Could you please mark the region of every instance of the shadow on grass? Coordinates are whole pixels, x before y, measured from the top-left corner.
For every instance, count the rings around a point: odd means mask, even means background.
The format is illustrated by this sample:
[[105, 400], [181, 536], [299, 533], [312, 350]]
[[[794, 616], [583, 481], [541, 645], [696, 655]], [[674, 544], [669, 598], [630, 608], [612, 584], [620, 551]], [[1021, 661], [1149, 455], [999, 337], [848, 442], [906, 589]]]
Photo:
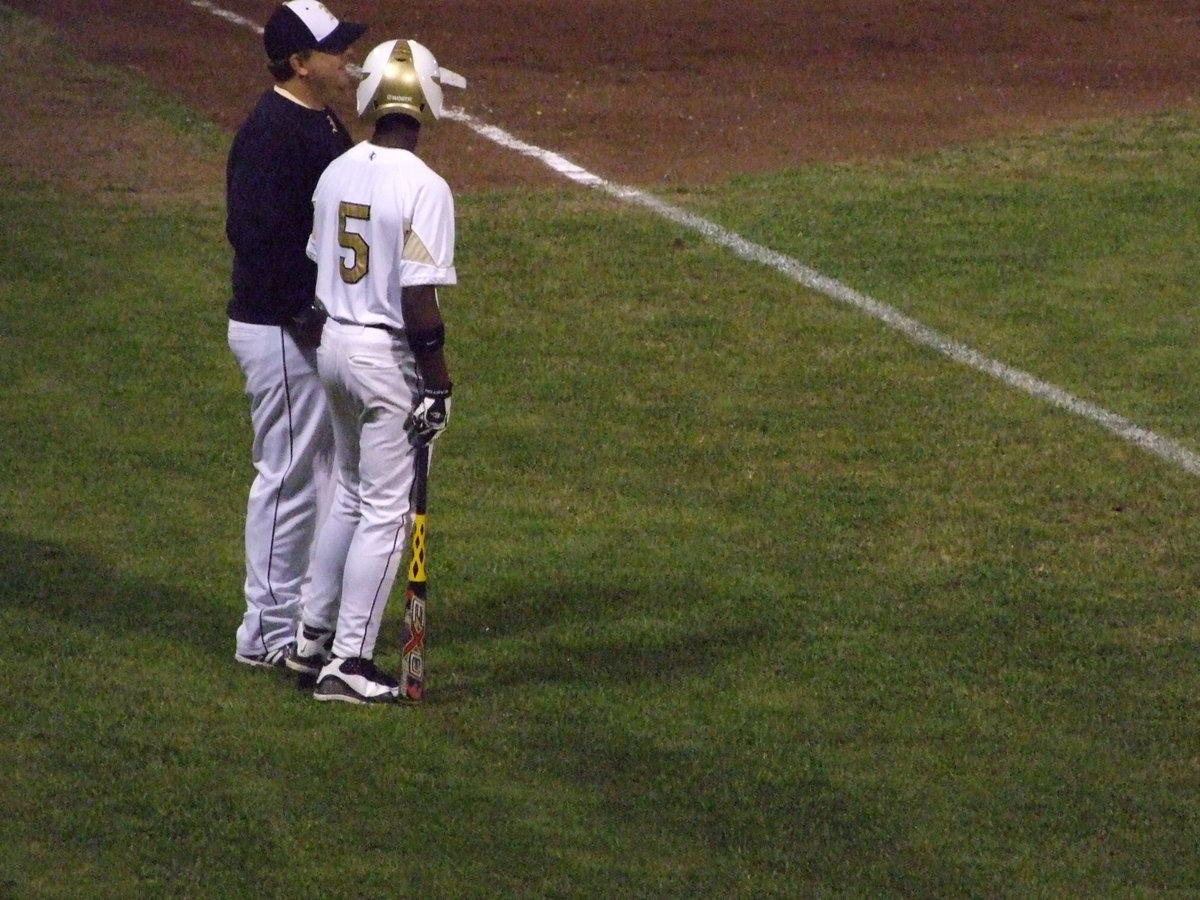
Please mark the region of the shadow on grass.
[[[771, 644], [777, 624], [769, 610], [734, 592], [700, 616], [674, 607], [651, 617], [664, 585], [640, 583], [598, 587], [581, 578], [507, 594], [447, 615], [446, 639], [460, 652], [478, 650], [478, 660], [460, 681], [446, 680], [433, 657], [431, 704], [546, 685], [599, 686], [601, 692], [555, 713], [549, 706], [514, 733], [512, 765], [525, 771], [548, 772], [596, 797], [608, 820], [627, 823], [629, 834], [664, 835], [657, 848], [696, 856], [678, 869], [689, 895], [702, 895], [713, 883], [735, 893], [747, 871], [761, 873], [767, 882], [818, 888], [839, 884], [864, 884], [934, 896], [931, 883], [911, 874], [911, 850], [902, 843], [903, 827], [887, 812], [896, 800], [850, 788], [817, 750], [803, 746], [803, 727], [764, 738], [763, 729], [748, 729], [735, 701], [718, 696], [650, 729], [617, 720], [603, 689], [644, 684], [671, 683], [712, 672], [715, 690], [725, 670], [751, 647]], [[90, 556], [56, 544], [0, 532], [0, 604], [115, 635], [145, 635], [204, 648], [225, 647], [231, 636], [229, 617], [214, 614], [213, 603], [188, 592], [131, 578]], [[647, 861], [642, 859], [608, 873], [614, 893], [636, 895]], [[491, 648], [475, 626], [480, 620], [495, 623], [507, 648]], [[390, 627], [398, 627], [398, 604], [389, 611]]]
[[[478, 665], [469, 663], [448, 680], [436, 677], [430, 698], [443, 703], [489, 691], [543, 684], [657, 681], [708, 670], [767, 638], [773, 623], [758, 614], [751, 602], [728, 596], [698, 617], [693, 609], [662, 599], [685, 596], [683, 585], [629, 581], [598, 585], [581, 576], [577, 581], [515, 583], [483, 600], [439, 611], [434, 598], [430, 614], [431, 665], [436, 666], [437, 647], [454, 645], [457, 653], [478, 651]], [[382, 642], [397, 644], [398, 616], [393, 616]]]
[[[679, 576], [678, 585], [640, 582], [531, 584], [447, 611], [445, 633], [439, 638], [434, 619], [430, 702], [451, 704], [467, 698], [511, 698], [525, 688], [536, 694], [545, 686], [568, 687], [560, 707], [551, 702], [522, 723], [511, 741], [514, 769], [548, 773], [594, 798], [606, 821], [625, 823], [629, 834], [659, 835], [657, 853], [682, 856], [677, 875], [688, 880], [674, 896], [749, 892], [753, 883], [794, 886], [797, 897], [828, 893], [839, 885], [869, 885], [869, 891], [931, 896], [973, 885], [971, 876], [950, 863], [937, 863], [912, 845], [900, 802], [885, 783], [859, 782], [841, 772], [845, 765], [829, 747], [811, 743], [821, 725], [778, 711], [748, 712], [743, 700], [754, 686], [736, 682], [741, 660], [766, 654], [777, 641], [792, 645], [805, 638], [786, 625], [795, 618], [776, 609], [778, 598], [766, 600], [734, 585], [716, 595], [698, 589], [695, 580]], [[652, 862], [637, 858], [605, 872], [615, 895], [636, 895]], [[453, 641], [456, 653], [478, 649], [479, 657], [454, 672], [438, 672], [438, 640]], [[694, 598], [672, 605], [670, 597]], [[663, 685], [679, 687], [664, 695]]]
[[116, 635], [143, 634], [178, 642], [190, 642], [201, 648], [232, 646], [232, 634], [237, 622], [212, 602], [180, 588], [133, 578], [84, 553], [58, 544], [0, 531], [0, 604], [7, 608], [27, 608], [44, 617]]

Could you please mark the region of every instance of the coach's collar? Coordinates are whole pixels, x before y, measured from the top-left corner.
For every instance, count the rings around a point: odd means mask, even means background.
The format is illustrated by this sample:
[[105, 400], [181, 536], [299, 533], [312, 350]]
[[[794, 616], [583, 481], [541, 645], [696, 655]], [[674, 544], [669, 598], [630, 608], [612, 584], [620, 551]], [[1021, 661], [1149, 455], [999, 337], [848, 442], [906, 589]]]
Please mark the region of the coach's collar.
[[278, 84], [274, 86], [274, 91], [297, 104], [305, 108], [319, 111], [323, 109], [322, 107], [317, 107], [309, 105]]

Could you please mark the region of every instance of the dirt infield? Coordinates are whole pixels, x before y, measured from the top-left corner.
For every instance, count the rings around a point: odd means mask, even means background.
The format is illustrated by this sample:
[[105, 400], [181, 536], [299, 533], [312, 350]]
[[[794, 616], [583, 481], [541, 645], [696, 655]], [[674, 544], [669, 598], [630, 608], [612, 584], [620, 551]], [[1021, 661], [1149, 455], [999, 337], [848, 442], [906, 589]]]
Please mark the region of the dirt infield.
[[[328, 0], [335, 14], [371, 24], [358, 52], [390, 37], [414, 37], [430, 46], [445, 65], [468, 76], [471, 88], [456, 105], [539, 146], [553, 149], [609, 179], [645, 186], [710, 183], [740, 172], [762, 172], [814, 161], [887, 157], [1019, 131], [1035, 131], [1060, 122], [1190, 105], [1200, 76], [1200, 2], [1186, 0], [928, 0], [904, 4], [886, 0], [407, 0]], [[260, 39], [248, 26], [217, 14], [216, 9], [259, 24], [267, 19], [275, 0], [0, 0], [59, 28], [74, 53], [137, 71], [228, 129], [233, 129], [268, 83]], [[457, 123], [442, 123], [426, 140], [426, 155], [458, 191], [545, 183], [554, 177], [539, 164], [495, 147]]]

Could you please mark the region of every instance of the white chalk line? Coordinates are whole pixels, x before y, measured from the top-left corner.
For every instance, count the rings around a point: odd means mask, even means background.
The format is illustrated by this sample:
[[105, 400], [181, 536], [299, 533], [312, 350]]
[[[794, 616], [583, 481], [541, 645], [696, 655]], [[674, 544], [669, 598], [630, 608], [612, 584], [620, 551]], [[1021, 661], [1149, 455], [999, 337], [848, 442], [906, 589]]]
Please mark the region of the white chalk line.
[[677, 207], [638, 189], [614, 184], [586, 170], [557, 153], [536, 147], [458, 110], [449, 110], [446, 115], [500, 146], [538, 160], [556, 172], [581, 185], [607, 193], [626, 202], [640, 205], [675, 223], [703, 235], [706, 239], [731, 251], [737, 257], [766, 265], [810, 290], [854, 308], [883, 323], [912, 340], [962, 364], [989, 375], [1010, 386], [1098, 424], [1117, 436], [1177, 465], [1193, 475], [1200, 475], [1200, 456], [1177, 443], [1148, 430], [1123, 417], [1030, 374], [989, 358], [964, 344], [944, 336], [920, 322], [774, 250], [752, 242], [704, 218]]
[[[878, 301], [783, 254], [750, 241], [709, 220], [672, 205], [640, 189], [612, 183], [555, 152], [532, 145], [459, 109], [447, 109], [443, 114], [503, 148], [537, 160], [555, 172], [584, 187], [601, 191], [627, 203], [638, 205], [731, 251], [736, 257], [765, 265], [809, 290], [860, 311], [914, 341], [950, 359], [989, 376], [1017, 390], [1098, 425], [1114, 435], [1194, 475], [1200, 476], [1200, 456], [1177, 442], [1144, 428], [1124, 417], [1028, 373], [988, 357], [966, 345], [944, 335], [888, 305]], [[207, 0], [189, 0], [189, 4], [262, 34], [262, 27]]]
[[261, 36], [264, 32], [264, 27], [253, 21], [223, 8], [207, 0], [189, 0], [189, 4], [194, 7], [205, 10], [218, 17], [234, 24], [248, 28]]

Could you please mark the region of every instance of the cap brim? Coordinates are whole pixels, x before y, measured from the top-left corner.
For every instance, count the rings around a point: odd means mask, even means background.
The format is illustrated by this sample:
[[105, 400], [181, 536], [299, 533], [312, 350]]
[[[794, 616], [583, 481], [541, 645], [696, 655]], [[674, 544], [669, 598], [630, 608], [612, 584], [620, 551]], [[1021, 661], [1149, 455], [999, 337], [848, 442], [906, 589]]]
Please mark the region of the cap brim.
[[368, 27], [364, 24], [345, 22], [340, 22], [333, 31], [317, 44], [317, 49], [323, 52], [334, 53], [341, 53], [345, 51], [363, 35]]

